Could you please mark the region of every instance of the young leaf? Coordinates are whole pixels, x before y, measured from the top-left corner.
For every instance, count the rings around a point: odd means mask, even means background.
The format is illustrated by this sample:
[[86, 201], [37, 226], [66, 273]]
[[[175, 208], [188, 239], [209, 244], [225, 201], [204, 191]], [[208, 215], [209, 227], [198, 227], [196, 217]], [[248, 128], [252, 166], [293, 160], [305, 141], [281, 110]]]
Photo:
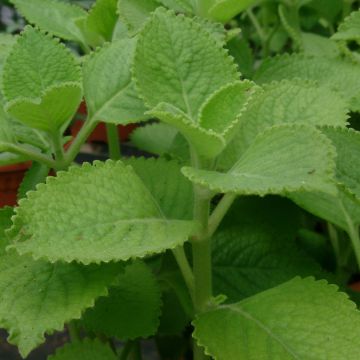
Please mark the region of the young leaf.
[[1, 33], [0, 36], [0, 87], [2, 83], [2, 72], [4, 63], [12, 48], [12, 47], [15, 43], [15, 41], [16, 37], [9, 34], [5, 34]]
[[152, 12], [156, 10], [162, 4], [157, 0], [118, 0], [118, 12], [121, 18], [127, 26], [130, 34], [134, 35], [141, 29], [143, 25], [150, 16]]
[[236, 130], [239, 119], [254, 91], [254, 84], [249, 81], [239, 81], [226, 85], [209, 97], [207, 101], [203, 105], [200, 112], [199, 121], [199, 125], [205, 129], [214, 131], [223, 135], [226, 140], [228, 141]]
[[22, 98], [36, 99], [41, 97], [44, 91], [53, 86], [57, 86], [72, 82], [81, 83], [81, 78], [80, 67], [72, 53], [56, 40], [32, 27], [27, 26], [18, 39], [6, 61], [4, 68], [3, 89], [3, 93], [7, 101], [10, 101]]
[[232, 19], [234, 17], [241, 12], [251, 6], [257, 2], [256, 0], [216, 0], [212, 2], [214, 3], [210, 9], [208, 15], [213, 19], [225, 23]]
[[173, 10], [177, 12], [187, 13], [190, 14], [194, 13], [195, 9], [195, 0], [159, 0], [159, 2], [165, 6], [165, 7]]
[[56, 351], [55, 355], [48, 356], [48, 360], [110, 360], [114, 360], [118, 359], [118, 358], [108, 345], [98, 340], [85, 339], [80, 342], [74, 342], [67, 344]]
[[144, 113], [146, 110], [142, 102], [137, 95], [131, 77], [130, 69], [135, 48], [135, 41], [129, 39], [116, 41], [111, 44], [106, 46], [91, 56], [86, 60], [83, 68], [84, 80], [84, 89], [85, 97], [91, 121], [103, 121], [118, 124], [125, 124], [138, 121], [145, 119]]
[[274, 125], [281, 124], [305, 124], [315, 126], [326, 125], [343, 126], [347, 126], [347, 103], [339, 94], [323, 86], [319, 86], [311, 82], [296, 79], [292, 80], [285, 80], [264, 85], [263, 89], [259, 89], [253, 94], [241, 115], [234, 140], [230, 143], [221, 155], [219, 161], [219, 167], [225, 169], [229, 169], [235, 162], [246, 150], [254, 140], [259, 133]]
[[265, 60], [256, 73], [254, 78], [255, 82], [262, 83], [281, 80], [298, 78], [318, 81], [319, 85], [324, 85], [340, 92], [344, 97], [353, 111], [360, 111], [360, 96], [358, 90], [358, 84], [356, 80], [360, 75], [360, 66], [343, 58], [313, 57], [296, 54], [291, 56], [286, 54]]
[[30, 127], [52, 133], [59, 130], [64, 126], [66, 126], [76, 112], [81, 101], [82, 97], [82, 86], [78, 83], [66, 83], [66, 84], [49, 87], [43, 91], [41, 98], [31, 99], [33, 98], [19, 98], [7, 103], [6, 107], [6, 111], [14, 117]]
[[332, 37], [333, 40], [352, 41], [360, 41], [360, 10], [358, 10], [353, 12], [345, 19], [343, 23], [341, 23], [337, 31]]
[[313, 56], [336, 57], [340, 55], [339, 48], [335, 42], [328, 38], [317, 34], [312, 33], [308, 33], [302, 32], [301, 35], [301, 41], [303, 45], [303, 52], [307, 55]]
[[[87, 12], [78, 6], [70, 4], [63, 1], [53, 0], [11, 0], [18, 10], [28, 21], [28, 22], [37, 26], [41, 29], [61, 38], [78, 42], [85, 43], [83, 35], [76, 24], [79, 18], [87, 17]], [[35, 53], [35, 57], [41, 55]]]
[[355, 304], [350, 301], [344, 293], [337, 292], [337, 286], [329, 285], [324, 281], [315, 281], [310, 278], [304, 279], [296, 278], [288, 282], [235, 304], [222, 306], [199, 315], [194, 322], [195, 328], [194, 336], [200, 345], [205, 347], [205, 351], [216, 359], [220, 360], [257, 359], [340, 359], [357, 359], [360, 347], [357, 339], [360, 335], [360, 316]]
[[27, 27], [17, 41], [7, 59], [4, 69], [3, 88], [6, 101], [6, 110], [14, 117], [31, 127], [51, 132], [57, 131], [71, 119], [77, 108], [82, 96], [81, 79], [80, 69], [73, 55], [63, 46], [49, 36], [42, 33], [31, 27]]
[[40, 184], [37, 191], [29, 193], [27, 199], [20, 200], [20, 205], [16, 210], [17, 214], [11, 234], [16, 242], [12, 245], [22, 254], [31, 253], [34, 258], [46, 258], [53, 262], [61, 260], [68, 262], [75, 260], [84, 263], [118, 261], [141, 257], [173, 248], [184, 243], [194, 231], [194, 222], [187, 221], [167, 219], [148, 190], [130, 167], [125, 166], [120, 162], [107, 161], [106, 163], [96, 162], [92, 165], [84, 164], [81, 168], [73, 167], [70, 171], [58, 173], [57, 178], [48, 178], [47, 184]]
[[90, 44], [93, 46], [97, 46], [112, 40], [114, 30], [118, 19], [117, 10], [117, 0], [97, 0], [94, 4], [89, 11], [87, 16], [84, 20], [84, 24], [86, 31], [98, 36], [97, 42]]
[[182, 111], [195, 123], [199, 115], [199, 110], [206, 99], [222, 86], [240, 79], [232, 60], [209, 32], [199, 25], [196, 21], [183, 16], [176, 16], [173, 12], [157, 9], [140, 33], [136, 49], [134, 69], [137, 85], [148, 106], [155, 107], [160, 103], [168, 103]]
[[145, 264], [138, 262], [126, 267], [125, 272], [118, 277], [116, 285], [110, 288], [108, 296], [99, 298], [96, 302], [94, 308], [88, 310], [84, 315], [83, 320], [86, 328], [91, 331], [103, 334], [109, 337], [116, 337], [123, 340], [147, 337], [154, 334], [159, 324], [159, 319], [161, 311], [161, 296], [160, 289], [155, 277]]
[[315, 276], [322, 279], [324, 275], [318, 264], [304, 254], [295, 244], [296, 235], [300, 225], [300, 210], [287, 199], [269, 196], [264, 198], [254, 197], [240, 197], [234, 205], [224, 220], [223, 225], [213, 237], [213, 270], [215, 294], [226, 294], [228, 302], [234, 302], [268, 289], [289, 280], [298, 275], [303, 276]]
[[335, 151], [328, 139], [317, 130], [307, 126], [285, 125], [279, 125], [270, 128], [259, 134], [234, 166], [226, 173], [188, 168], [183, 168], [183, 173], [193, 182], [217, 192], [231, 192], [244, 195], [286, 194], [290, 192], [318, 190], [331, 193], [336, 193], [336, 189], [331, 180], [335, 166], [334, 161]]
[[144, 183], [147, 188], [159, 205], [164, 215], [170, 219], [180, 219], [189, 220], [193, 218], [193, 190], [191, 182], [181, 174], [181, 167], [178, 162], [161, 159], [130, 158], [124, 163], [131, 165], [136, 173]]
[[93, 306], [97, 297], [107, 295], [107, 287], [111, 285], [119, 271], [119, 265], [113, 264], [83, 266], [75, 263], [71, 264], [58, 263], [52, 264], [42, 261], [34, 261], [28, 256], [19, 256], [13, 252], [0, 257], [0, 326], [9, 332], [9, 342], [18, 346], [23, 357], [27, 356], [29, 352], [45, 341], [44, 334], [55, 330], [59, 331], [63, 329], [64, 323], [74, 319], [79, 319], [86, 308]]
[[195, 123], [181, 110], [167, 103], [160, 103], [160, 104], [146, 113], [159, 119], [168, 124], [172, 125], [178, 129], [183, 135], [196, 149], [199, 154], [207, 158], [212, 158], [216, 156], [224, 149], [226, 144], [225, 139], [222, 135], [217, 133], [211, 129], [204, 129]]

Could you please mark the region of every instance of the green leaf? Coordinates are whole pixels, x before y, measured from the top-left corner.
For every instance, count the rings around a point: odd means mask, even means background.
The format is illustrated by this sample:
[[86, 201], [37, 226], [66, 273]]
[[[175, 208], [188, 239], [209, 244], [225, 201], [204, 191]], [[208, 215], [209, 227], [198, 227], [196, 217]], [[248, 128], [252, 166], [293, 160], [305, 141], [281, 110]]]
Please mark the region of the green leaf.
[[228, 302], [234, 302], [268, 289], [289, 280], [298, 275], [303, 276], [313, 275], [319, 278], [324, 278], [324, 273], [317, 263], [308, 257], [296, 245], [295, 240], [300, 224], [300, 210], [287, 199], [275, 197], [240, 197], [224, 220], [223, 225], [213, 237], [213, 270], [215, 294], [226, 294]]
[[360, 41], [360, 10], [356, 10], [358, 11], [353, 11], [340, 25], [337, 31], [332, 37], [333, 40], [350, 41]]
[[99, 298], [96, 302], [94, 308], [88, 310], [84, 315], [83, 320], [86, 328], [91, 331], [103, 334], [109, 337], [116, 337], [123, 340], [132, 339], [143, 337], [145, 338], [155, 333], [159, 324], [159, 319], [161, 311], [161, 296], [160, 289], [155, 277], [144, 263], [135, 263], [126, 267], [125, 272], [118, 277], [116, 285], [110, 288], [108, 296]]
[[152, 195], [154, 199], [159, 205], [163, 214], [170, 219], [178, 219], [191, 220], [193, 217], [193, 188], [191, 182], [181, 174], [181, 167], [177, 161], [169, 161], [161, 158], [157, 159], [151, 158], [147, 159], [143, 158], [129, 158], [124, 163], [131, 165], [135, 172], [144, 183], [148, 190]]
[[108, 345], [95, 339], [96, 340], [85, 339], [84, 341], [78, 342], [69, 343], [57, 350], [55, 355], [51, 355], [48, 360], [110, 360], [115, 360], [118, 358]]
[[28, 25], [18, 39], [7, 59], [4, 69], [3, 86], [4, 96], [7, 101], [11, 101], [24, 98], [36, 100], [42, 97], [45, 91], [52, 87], [56, 87], [70, 83], [81, 83], [81, 75], [79, 66], [75, 58], [72, 53], [56, 40], [33, 28]]
[[4, 207], [0, 209], [0, 259], [5, 253], [5, 249], [8, 242], [5, 233], [6, 230], [11, 227], [12, 222], [11, 219], [14, 214], [14, 211], [12, 207]]
[[236, 130], [239, 122], [239, 119], [254, 91], [254, 84], [249, 81], [238, 81], [233, 83], [226, 85], [209, 97], [207, 101], [203, 105], [200, 112], [199, 125], [205, 129], [214, 131], [221, 134], [228, 141]]
[[154, 11], [161, 5], [158, 0], [118, 0], [118, 12], [120, 17], [124, 22], [126, 24], [131, 35], [134, 35], [140, 30], [151, 14]]
[[165, 6], [165, 7], [173, 10], [177, 12], [181, 12], [189, 14], [191, 14], [195, 12], [195, 0], [159, 0], [159, 2]]
[[214, 20], [219, 21], [225, 23], [232, 19], [234, 17], [241, 12], [245, 10], [249, 7], [255, 4], [258, 0], [214, 0], [214, 5], [210, 8], [208, 16]]
[[360, 316], [355, 304], [349, 300], [344, 293], [337, 292], [337, 286], [329, 285], [324, 281], [315, 281], [310, 278], [304, 279], [296, 278], [288, 282], [235, 304], [221, 306], [216, 309], [203, 313], [194, 321], [195, 329], [194, 336], [200, 345], [205, 347], [206, 352], [218, 360], [259, 359], [340, 359], [357, 359], [360, 350], [360, 346], [357, 340], [360, 335]]
[[134, 73], [137, 85], [141, 94], [150, 108], [155, 107], [160, 103], [168, 103], [182, 111], [195, 123], [198, 119], [200, 108], [207, 98], [222, 86], [240, 79], [232, 60], [214, 37], [196, 21], [181, 15], [177, 16], [172, 12], [159, 8], [152, 16], [140, 33], [135, 54]]
[[78, 83], [63, 83], [65, 84], [52, 86], [43, 91], [41, 98], [18, 98], [6, 104], [6, 111], [12, 116], [30, 127], [52, 133], [59, 131], [64, 127], [66, 127], [72, 119], [77, 110], [82, 98], [82, 86]]
[[337, 151], [336, 164], [336, 179], [338, 183], [338, 194], [332, 195], [318, 192], [303, 194], [292, 194], [291, 197], [296, 203], [310, 212], [334, 224], [347, 231], [360, 225], [360, 176], [359, 171], [360, 165], [359, 161], [360, 157], [360, 133], [354, 130], [341, 128], [323, 127], [322, 132], [331, 140]]
[[126, 124], [146, 119], [144, 113], [146, 109], [136, 93], [131, 77], [130, 69], [135, 49], [135, 40], [125, 39], [111, 43], [89, 57], [85, 62], [83, 69], [84, 79], [84, 92], [89, 114], [90, 121], [103, 121], [118, 124]]
[[107, 161], [106, 163], [96, 162], [92, 165], [86, 163], [81, 167], [73, 167], [67, 172], [60, 172], [57, 177], [49, 177], [46, 184], [40, 184], [37, 191], [29, 193], [27, 199], [21, 199], [10, 235], [16, 242], [12, 245], [20, 254], [31, 253], [34, 258], [46, 258], [52, 262], [62, 260], [70, 262], [75, 260], [84, 263], [118, 261], [141, 257], [173, 248], [184, 243], [195, 230], [194, 222], [188, 221], [166, 219], [160, 208], [149, 191], [131, 168], [120, 162]]
[[95, 265], [85, 266], [73, 263], [69, 264], [60, 263], [52, 264], [42, 261], [34, 261], [28, 256], [19, 256], [13, 252], [0, 257], [0, 326], [9, 332], [8, 342], [17, 345], [23, 357], [27, 356], [30, 351], [45, 341], [44, 334], [62, 330], [65, 323], [73, 319], [79, 319], [86, 308], [93, 306], [97, 297], [107, 295], [107, 288], [113, 281], [120, 270], [119, 265], [111, 264], [100, 266]]
[[33, 162], [30, 168], [26, 173], [18, 189], [18, 196], [17, 194], [18, 199], [24, 198], [26, 195], [28, 191], [32, 191], [36, 189], [36, 186], [40, 183], [44, 183], [46, 180], [46, 178], [49, 174], [49, 169], [46, 165], [40, 164], [42, 163]]
[[0, 36], [0, 86], [2, 86], [2, 72], [4, 63], [12, 48], [12, 47], [15, 43], [15, 41], [16, 37], [12, 35], [8, 34], [5, 34], [1, 33]]
[[340, 52], [338, 47], [336, 43], [328, 38], [317, 34], [312, 33], [308, 33], [302, 32], [301, 37], [303, 46], [303, 50], [306, 55], [316, 56], [335, 57], [339, 56]]
[[359, 64], [354, 63], [346, 59], [341, 58], [317, 57], [313, 57], [295, 54], [296, 55], [283, 55], [265, 60], [258, 70], [254, 78], [254, 82], [263, 83], [285, 79], [291, 79], [298, 78], [318, 81], [318, 83], [340, 92], [348, 102], [352, 111], [360, 111], [360, 96], [358, 90], [358, 84], [357, 79], [360, 75], [360, 68]]
[[229, 192], [244, 195], [286, 194], [290, 192], [318, 190], [331, 193], [337, 193], [331, 179], [335, 169], [334, 159], [335, 151], [328, 139], [317, 130], [307, 126], [287, 125], [279, 125], [270, 128], [259, 134], [234, 166], [226, 174], [214, 171], [202, 170], [187, 167], [183, 168], [183, 173], [193, 182], [217, 192]]
[[[18, 10], [28, 21], [28, 22], [37, 26], [41, 29], [63, 39], [84, 43], [84, 39], [82, 34], [76, 23], [79, 18], [86, 17], [87, 13], [81, 7], [60, 1], [54, 0], [11, 0]], [[42, 56], [34, 52], [35, 56]]]
[[259, 133], [274, 125], [283, 124], [303, 124], [317, 126], [323, 125], [346, 126], [348, 117], [347, 112], [347, 103], [339, 94], [323, 86], [319, 86], [312, 82], [295, 79], [293, 80], [285, 80], [264, 85], [262, 90], [258, 89], [249, 101], [239, 120], [239, 125], [234, 139], [227, 147], [224, 151], [219, 160], [219, 167], [225, 169], [229, 169], [246, 150], [251, 144]]
[[90, 44], [93, 46], [97, 46], [101, 45], [105, 42], [110, 42], [112, 39], [115, 27], [118, 19], [117, 10], [117, 0], [97, 0], [90, 9], [86, 18], [83, 20], [86, 31], [96, 36], [95, 41]]
[[164, 155], [182, 162], [186, 162], [190, 157], [188, 144], [184, 137], [180, 134], [178, 130], [168, 124], [160, 123], [152, 123], [135, 129], [132, 133], [130, 137], [133, 144], [138, 148], [147, 152], [161, 156]]
[[226, 143], [224, 137], [211, 129], [204, 129], [194, 122], [181, 110], [167, 103], [160, 103], [160, 104], [146, 113], [159, 119], [168, 124], [172, 125], [180, 131], [188, 141], [188, 142], [194, 146], [199, 154], [207, 158], [212, 158], [218, 155], [225, 147]]

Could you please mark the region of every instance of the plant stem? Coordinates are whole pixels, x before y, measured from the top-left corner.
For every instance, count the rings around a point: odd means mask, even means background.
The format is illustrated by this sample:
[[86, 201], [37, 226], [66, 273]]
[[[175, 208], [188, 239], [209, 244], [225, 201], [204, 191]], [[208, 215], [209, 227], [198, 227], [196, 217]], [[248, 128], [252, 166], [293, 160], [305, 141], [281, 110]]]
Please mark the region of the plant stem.
[[77, 327], [75, 323], [74, 322], [70, 322], [69, 324], [68, 322], [68, 330], [70, 338], [72, 342], [78, 342], [82, 339], [80, 339], [80, 335]]
[[236, 198], [236, 194], [233, 194], [229, 193], [223, 196], [223, 197], [212, 213], [209, 220], [208, 229], [209, 236], [212, 237], [213, 235], [216, 231], [221, 222], [233, 203]]
[[195, 286], [194, 281], [194, 275], [191, 268], [185, 253], [183, 246], [179, 246], [172, 251], [175, 258], [182, 274], [185, 282], [187, 286], [190, 293], [190, 295], [194, 302], [194, 290]]
[[198, 15], [201, 17], [207, 18], [208, 16], [209, 11], [214, 3], [214, 0], [196, 0], [196, 4]]
[[338, 235], [336, 228], [331, 223], [327, 222], [327, 229], [330, 241], [335, 255], [336, 263], [336, 267], [338, 268], [341, 266], [340, 261], [340, 249]]
[[95, 121], [91, 121], [91, 119], [87, 119], [74, 140], [70, 147], [65, 155], [65, 163], [68, 167], [71, 164], [79, 152], [81, 147], [85, 142], [95, 128], [98, 124], [99, 123]]
[[108, 123], [106, 123], [107, 141], [108, 139], [109, 155], [110, 159], [115, 160], [119, 160], [121, 157], [121, 152], [120, 141], [119, 139], [117, 125]]
[[141, 360], [142, 358], [141, 349], [140, 344], [138, 340], [130, 340], [125, 343], [125, 344], [122, 351], [120, 356], [120, 360]]
[[250, 8], [246, 10], [246, 14], [247, 14], [257, 33], [259, 37], [262, 44], [264, 44], [266, 41], [266, 37], [265, 33], [262, 28], [258, 20], [251, 9]]
[[56, 166], [56, 162], [51, 158], [45, 155], [27, 148], [13, 144], [8, 146], [8, 151], [11, 152], [26, 156], [29, 160], [33, 160], [43, 164], [49, 167], [50, 168], [55, 168]]
[[52, 137], [52, 139], [54, 150], [56, 166], [56, 170], [61, 170], [68, 167], [65, 163], [65, 156], [62, 141], [62, 136], [57, 133], [55, 133]]

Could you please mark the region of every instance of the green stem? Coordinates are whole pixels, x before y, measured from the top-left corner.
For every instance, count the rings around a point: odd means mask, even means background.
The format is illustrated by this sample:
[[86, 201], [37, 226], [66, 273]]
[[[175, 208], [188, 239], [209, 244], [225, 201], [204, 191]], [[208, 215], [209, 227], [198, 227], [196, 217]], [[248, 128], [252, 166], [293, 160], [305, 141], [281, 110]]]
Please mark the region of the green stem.
[[350, 238], [353, 248], [358, 266], [359, 271], [360, 269], [360, 245], [359, 228], [354, 226], [350, 226], [352, 227], [349, 227], [348, 234]]
[[17, 145], [11, 144], [13, 145], [9, 145], [8, 150], [10, 152], [19, 154], [24, 156], [30, 160], [33, 160], [43, 164], [49, 167], [50, 168], [56, 168], [56, 162], [51, 158], [47, 156], [36, 151], [34, 151], [28, 148], [23, 147], [19, 145]]
[[[208, 225], [210, 209], [210, 203], [211, 197], [208, 192], [194, 184], [194, 192], [195, 196], [194, 207], [194, 219], [200, 224], [200, 229], [197, 235], [193, 238], [192, 243], [193, 264], [194, 280], [195, 285], [194, 292], [194, 305], [195, 313], [200, 313], [206, 310], [209, 306], [212, 295], [212, 277], [211, 254], [211, 238], [208, 234]], [[194, 360], [204, 360], [208, 358], [200, 347], [194, 342]]]
[[91, 121], [91, 119], [87, 119], [68, 150], [65, 155], [65, 162], [66, 166], [68, 166], [72, 163], [79, 152], [81, 147], [82, 146], [98, 124], [99, 123], [95, 121]]
[[236, 194], [233, 194], [229, 193], [223, 196], [223, 197], [212, 213], [209, 220], [208, 229], [209, 236], [211, 237], [216, 231], [221, 222], [233, 203], [236, 198]]
[[201, 17], [208, 18], [209, 12], [214, 3], [214, 0], [196, 0], [196, 4], [198, 15]]
[[340, 249], [338, 235], [336, 228], [332, 224], [328, 222], [327, 225], [327, 229], [329, 237], [332, 247], [333, 248], [336, 260], [336, 265], [337, 269], [339, 269], [341, 265], [340, 262]]
[[194, 300], [194, 290], [195, 286], [194, 281], [194, 275], [191, 268], [185, 253], [183, 246], [179, 246], [173, 250], [173, 254], [176, 260], [182, 274], [185, 282], [189, 290], [191, 298]]
[[109, 157], [113, 160], [119, 160], [121, 157], [121, 153], [120, 140], [119, 138], [117, 125], [108, 123], [106, 123], [107, 138], [108, 142], [109, 152]]
[[120, 355], [120, 360], [140, 360], [142, 359], [141, 348], [140, 344], [138, 340], [130, 340], [126, 342]]
[[53, 149], [55, 156], [56, 166], [56, 170], [61, 170], [68, 167], [65, 163], [65, 157], [64, 150], [62, 142], [62, 136], [57, 133], [52, 136], [52, 140], [54, 149]]
[[70, 338], [72, 342], [79, 342], [81, 339], [78, 328], [74, 322], [70, 322], [69, 324], [68, 322], [68, 330]]
[[264, 44], [266, 41], [266, 36], [264, 31], [257, 18], [254, 14], [252, 10], [250, 8], [246, 10], [246, 12], [258, 35], [262, 44]]

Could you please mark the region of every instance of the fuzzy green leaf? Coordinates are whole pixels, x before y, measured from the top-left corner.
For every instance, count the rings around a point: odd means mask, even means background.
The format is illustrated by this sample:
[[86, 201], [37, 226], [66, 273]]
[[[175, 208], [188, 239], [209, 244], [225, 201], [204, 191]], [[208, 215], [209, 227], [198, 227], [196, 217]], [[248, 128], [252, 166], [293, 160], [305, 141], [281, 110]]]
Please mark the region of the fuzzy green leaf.
[[120, 275], [117, 280], [116, 285], [109, 289], [109, 296], [99, 298], [96, 302], [94, 308], [88, 310], [84, 315], [83, 320], [86, 328], [97, 333], [101, 333], [109, 337], [116, 337], [123, 340], [147, 337], [154, 334], [159, 324], [159, 319], [161, 311], [161, 294], [160, 289], [155, 277], [144, 263], [135, 263], [126, 267], [125, 273]]
[[336, 57], [340, 55], [339, 49], [336, 43], [330, 39], [326, 37], [317, 34], [311, 33], [306, 33], [302, 32], [301, 35], [301, 39], [303, 47], [303, 52], [307, 55], [315, 56]]
[[303, 276], [315, 276], [322, 279], [324, 274], [319, 265], [299, 250], [295, 243], [297, 232], [300, 227], [300, 209], [286, 199], [278, 197], [269, 196], [264, 198], [254, 197], [240, 197], [232, 207], [219, 230], [214, 236], [213, 243], [213, 270], [215, 294], [226, 294], [228, 302], [236, 302], [289, 280], [298, 275]]
[[118, 10], [120, 17], [124, 22], [127, 26], [130, 34], [134, 35], [140, 30], [151, 14], [154, 11], [161, 5], [158, 0], [118, 0]]
[[44, 91], [53, 86], [58, 86], [66, 83], [81, 82], [81, 75], [79, 66], [75, 58], [72, 53], [56, 40], [33, 28], [28, 25], [18, 39], [6, 61], [4, 68], [3, 88], [5, 97], [7, 101], [15, 100], [21, 98], [37, 99], [42, 97]]
[[237, 360], [241, 358], [249, 360], [294, 359], [357, 359], [360, 349], [360, 345], [357, 340], [360, 335], [360, 315], [355, 304], [350, 301], [344, 293], [337, 292], [337, 286], [329, 285], [324, 281], [315, 281], [310, 278], [304, 279], [296, 278], [288, 282], [235, 304], [221, 306], [216, 309], [200, 314], [194, 323], [195, 327], [194, 336], [200, 345], [204, 346], [207, 353], [212, 355], [216, 360]]
[[47, 90], [43, 91], [42, 97], [34, 99], [29, 98], [19, 98], [6, 104], [6, 111], [12, 116], [30, 127], [52, 133], [59, 130], [67, 125], [73, 117], [77, 110], [82, 98], [82, 86], [78, 83], [68, 83], [50, 87]]
[[0, 257], [1, 257], [5, 254], [5, 250], [7, 243], [7, 239], [5, 233], [6, 230], [11, 227], [11, 223], [12, 223], [11, 219], [14, 213], [14, 211], [12, 207], [4, 207], [0, 209]]
[[210, 158], [217, 156], [225, 147], [226, 143], [224, 137], [211, 129], [209, 130], [203, 128], [196, 124], [181, 110], [167, 103], [161, 103], [146, 114], [156, 117], [164, 122], [173, 126], [179, 130], [184, 136], [196, 149], [199, 154], [205, 157]]
[[359, 172], [360, 166], [360, 133], [351, 129], [325, 127], [320, 130], [331, 140], [337, 151], [336, 164], [336, 179], [339, 184], [338, 189], [338, 195], [325, 194], [321, 192], [317, 192], [304, 194], [292, 194], [291, 197], [297, 204], [314, 214], [321, 217], [347, 231], [360, 225], [360, 176]]
[[139, 90], [149, 107], [155, 107], [162, 102], [170, 104], [182, 111], [195, 123], [198, 118], [200, 108], [207, 98], [222, 86], [240, 79], [232, 60], [218, 43], [216, 39], [196, 21], [183, 16], [177, 16], [172, 12], [158, 8], [139, 34], [135, 57], [135, 67], [134, 72]]
[[161, 208], [161, 210], [166, 217], [172, 219], [184, 219], [189, 220], [193, 218], [193, 190], [191, 182], [182, 175], [181, 171], [181, 167], [178, 162], [161, 159], [129, 158], [125, 163], [131, 165]]
[[234, 139], [227, 147], [219, 160], [219, 166], [224, 169], [229, 169], [246, 150], [254, 140], [259, 133], [274, 125], [283, 124], [303, 124], [317, 126], [325, 125], [346, 126], [348, 117], [346, 101], [337, 93], [325, 87], [306, 81], [296, 80], [285, 80], [264, 85], [263, 89], [256, 91], [249, 101], [239, 120], [239, 125]]
[[181, 12], [189, 14], [191, 14], [195, 12], [195, 0], [159, 0], [159, 2], [165, 6], [165, 7], [173, 10], [177, 12]]
[[337, 31], [332, 37], [333, 40], [354, 41], [360, 41], [360, 10], [359, 10], [352, 12], [340, 25]]
[[360, 97], [358, 89], [358, 84], [357, 80], [360, 75], [360, 65], [341, 58], [313, 57], [295, 54], [296, 55], [283, 55], [265, 60], [256, 73], [254, 79], [257, 82], [262, 83], [281, 80], [298, 78], [318, 81], [320, 85], [324, 85], [340, 92], [344, 97], [353, 111], [360, 111]]
[[249, 7], [255, 4], [258, 0], [214, 0], [214, 5], [210, 8], [209, 13], [209, 17], [217, 21], [223, 22], [227, 22], [241, 12], [245, 10]]
[[285, 125], [279, 125], [268, 129], [258, 135], [254, 141], [230, 171], [226, 173], [188, 168], [183, 168], [183, 173], [192, 181], [197, 184], [202, 185], [216, 192], [231, 192], [244, 195], [249, 194], [263, 195], [268, 194], [282, 194], [302, 190], [318, 190], [331, 193], [337, 192], [331, 180], [335, 166], [334, 162], [335, 152], [329, 140], [317, 130], [307, 126]]
[[28, 256], [19, 256], [13, 252], [0, 257], [0, 325], [9, 332], [8, 342], [17, 345], [22, 355], [26, 357], [28, 353], [43, 342], [45, 333], [63, 329], [64, 323], [74, 319], [79, 319], [86, 308], [93, 306], [96, 298], [107, 294], [107, 288], [114, 280], [119, 271], [119, 266], [115, 264], [108, 264], [101, 266], [96, 265], [84, 266], [77, 264], [68, 264], [60, 263], [52, 264], [42, 261], [34, 261]]
[[100, 45], [108, 41], [112, 40], [114, 30], [118, 19], [117, 10], [117, 0], [97, 0], [90, 9], [87, 16], [84, 20], [84, 24], [86, 31], [98, 37], [95, 42], [91, 43], [92, 46]]
[[146, 119], [144, 113], [146, 110], [142, 102], [137, 95], [131, 77], [130, 69], [135, 48], [135, 41], [130, 39], [115, 41], [89, 57], [84, 64], [84, 89], [85, 97], [89, 113], [89, 118], [93, 121], [103, 121], [118, 124], [125, 124]]
[[51, 355], [47, 360], [114, 360], [118, 359], [118, 358], [108, 345], [98, 340], [86, 339], [80, 342], [75, 342], [67, 344], [56, 351], [55, 355]]
[[31, 253], [34, 258], [46, 258], [53, 262], [60, 260], [70, 262], [75, 260], [83, 263], [102, 262], [126, 260], [160, 252], [183, 244], [194, 230], [194, 223], [190, 221], [170, 220], [166, 218], [151, 194], [131, 168], [120, 162], [107, 161], [106, 163], [95, 162], [93, 166], [85, 164], [80, 168], [74, 167], [68, 172], [59, 173], [57, 177], [47, 179], [47, 184], [40, 184], [37, 191], [29, 193], [27, 199], [20, 200], [20, 205], [16, 210], [16, 216], [11, 234], [16, 242], [12, 245], [22, 254]]
[[199, 125], [205, 129], [214, 131], [223, 135], [224, 138], [228, 141], [236, 130], [241, 113], [245, 110], [246, 105], [254, 91], [254, 84], [249, 81], [238, 81], [233, 83], [232, 83], [225, 86], [211, 96], [204, 104], [200, 112]]
[[[83, 43], [84, 39], [82, 34], [76, 23], [79, 18], [86, 17], [87, 13], [81, 7], [60, 1], [56, 0], [11, 0], [18, 10], [28, 21], [28, 22], [37, 26], [41, 29], [61, 38]], [[35, 56], [42, 56], [34, 52]]]
[[15, 43], [15, 41], [16, 37], [9, 34], [2, 34], [4, 33], [0, 34], [0, 87], [2, 83], [2, 72], [4, 63], [12, 48], [12, 47]]

